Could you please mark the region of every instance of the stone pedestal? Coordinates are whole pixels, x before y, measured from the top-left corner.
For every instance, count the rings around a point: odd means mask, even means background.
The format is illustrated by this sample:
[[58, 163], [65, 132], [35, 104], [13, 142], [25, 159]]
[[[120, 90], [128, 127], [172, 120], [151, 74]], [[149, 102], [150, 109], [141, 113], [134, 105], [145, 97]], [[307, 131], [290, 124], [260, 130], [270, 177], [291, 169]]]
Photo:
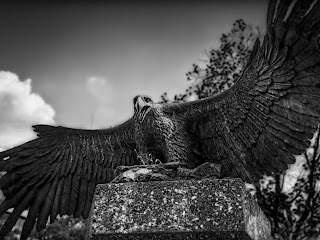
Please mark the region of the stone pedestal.
[[217, 180], [203, 179], [201, 180], [167, 181], [121, 183], [100, 185], [97, 186], [91, 220], [91, 240], [114, 239], [112, 240], [127, 239], [135, 240], [142, 239], [160, 239], [168, 240], [179, 239], [183, 240], [192, 239], [198, 240], [203, 239], [242, 239], [267, 240], [271, 239], [270, 223], [259, 207], [247, 192], [244, 184], [241, 179], [223, 179]]

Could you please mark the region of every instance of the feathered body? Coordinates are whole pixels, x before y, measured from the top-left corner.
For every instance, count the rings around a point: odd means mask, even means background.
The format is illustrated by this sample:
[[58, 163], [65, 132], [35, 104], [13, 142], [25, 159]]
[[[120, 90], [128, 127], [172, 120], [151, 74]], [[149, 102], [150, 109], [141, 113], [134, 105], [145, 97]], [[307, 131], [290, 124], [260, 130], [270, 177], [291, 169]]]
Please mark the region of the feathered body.
[[188, 164], [190, 167], [195, 166], [195, 159], [193, 155], [193, 151], [192, 142], [189, 135], [187, 133], [187, 125], [183, 119], [178, 116], [174, 117], [168, 113], [164, 112], [163, 104], [152, 104], [148, 113], [142, 122], [134, 118], [135, 133], [135, 137], [137, 140], [137, 149], [139, 154], [146, 155], [150, 154], [152, 159], [158, 159], [162, 162], [168, 162], [179, 161]]
[[319, 123], [320, 117], [320, 55], [319, 44], [320, 22], [320, 1], [302, 0], [292, 1], [282, 0], [278, 2], [270, 0], [267, 17], [267, 32], [262, 44], [257, 40], [246, 67], [242, 75], [230, 89], [219, 95], [187, 103], [161, 105], [153, 103], [151, 99], [145, 96], [134, 97], [134, 116], [124, 123], [114, 128], [99, 130], [85, 130], [41, 125], [33, 126], [38, 135], [37, 139], [0, 153], [0, 171], [7, 172], [0, 180], [0, 186], [6, 198], [0, 206], [0, 217], [10, 208], [15, 208], [0, 231], [0, 239], [4, 239], [24, 210], [30, 209], [21, 234], [21, 239], [27, 239], [35, 224], [38, 231], [45, 228], [48, 217], [52, 223], [58, 214], [88, 217], [96, 184], [110, 182], [114, 177], [114, 170], [121, 165], [127, 166], [139, 164], [137, 155], [148, 155], [163, 162], [180, 161], [192, 167], [207, 161], [221, 164], [222, 176], [239, 177], [248, 182], [256, 181], [264, 174], [269, 175], [278, 171], [287, 169], [288, 164], [294, 163], [294, 154], [300, 154], [308, 145]]

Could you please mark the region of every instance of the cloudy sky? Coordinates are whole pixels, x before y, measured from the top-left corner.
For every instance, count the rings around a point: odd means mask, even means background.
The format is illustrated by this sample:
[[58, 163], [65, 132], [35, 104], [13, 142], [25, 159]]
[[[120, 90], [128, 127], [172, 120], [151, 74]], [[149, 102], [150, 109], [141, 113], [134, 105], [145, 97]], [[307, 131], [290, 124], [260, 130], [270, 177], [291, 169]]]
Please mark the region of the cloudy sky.
[[219, 46], [219, 38], [223, 32], [229, 31], [234, 20], [241, 18], [251, 24], [264, 26], [267, 4], [267, 0], [249, 0], [243, 1], [233, 0], [215, 1], [135, 1], [131, 3], [123, 1], [96, 1], [92, 3], [76, 2], [50, 4], [32, 3], [24, 4], [20, 3], [0, 2], [0, 31], [0, 148], [7, 148], [31, 138], [33, 136], [30, 128], [31, 124], [42, 123], [84, 128], [99, 128], [121, 123], [133, 114], [132, 98], [138, 94], [148, 94], [157, 102], [164, 91], [170, 95], [181, 92], [188, 86], [185, 75], [190, 69], [193, 63], [199, 62], [203, 50]]

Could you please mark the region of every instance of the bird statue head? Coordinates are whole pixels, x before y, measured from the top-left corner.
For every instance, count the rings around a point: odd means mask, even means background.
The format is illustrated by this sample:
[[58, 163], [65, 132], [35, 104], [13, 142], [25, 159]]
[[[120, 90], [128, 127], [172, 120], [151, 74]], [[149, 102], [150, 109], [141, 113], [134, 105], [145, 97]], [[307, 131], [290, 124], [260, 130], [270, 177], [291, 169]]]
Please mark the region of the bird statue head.
[[154, 103], [150, 97], [143, 95], [139, 95], [135, 97], [134, 97], [133, 101], [134, 105], [134, 114], [138, 120], [139, 122], [143, 122], [144, 119], [147, 114], [151, 109]]

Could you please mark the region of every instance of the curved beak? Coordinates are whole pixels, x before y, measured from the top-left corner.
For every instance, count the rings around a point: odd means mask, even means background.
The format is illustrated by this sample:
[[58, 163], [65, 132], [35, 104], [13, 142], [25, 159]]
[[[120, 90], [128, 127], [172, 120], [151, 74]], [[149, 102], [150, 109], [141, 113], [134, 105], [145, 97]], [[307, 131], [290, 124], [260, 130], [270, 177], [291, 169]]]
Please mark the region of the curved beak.
[[143, 98], [139, 96], [137, 99], [136, 104], [136, 106], [139, 113], [142, 109], [146, 104], [146, 103], [143, 99]]
[[144, 99], [142, 97], [138, 96], [135, 103], [135, 109], [138, 115], [138, 118], [140, 122], [143, 122], [144, 119], [147, 114], [151, 109], [151, 104], [144, 101]]

